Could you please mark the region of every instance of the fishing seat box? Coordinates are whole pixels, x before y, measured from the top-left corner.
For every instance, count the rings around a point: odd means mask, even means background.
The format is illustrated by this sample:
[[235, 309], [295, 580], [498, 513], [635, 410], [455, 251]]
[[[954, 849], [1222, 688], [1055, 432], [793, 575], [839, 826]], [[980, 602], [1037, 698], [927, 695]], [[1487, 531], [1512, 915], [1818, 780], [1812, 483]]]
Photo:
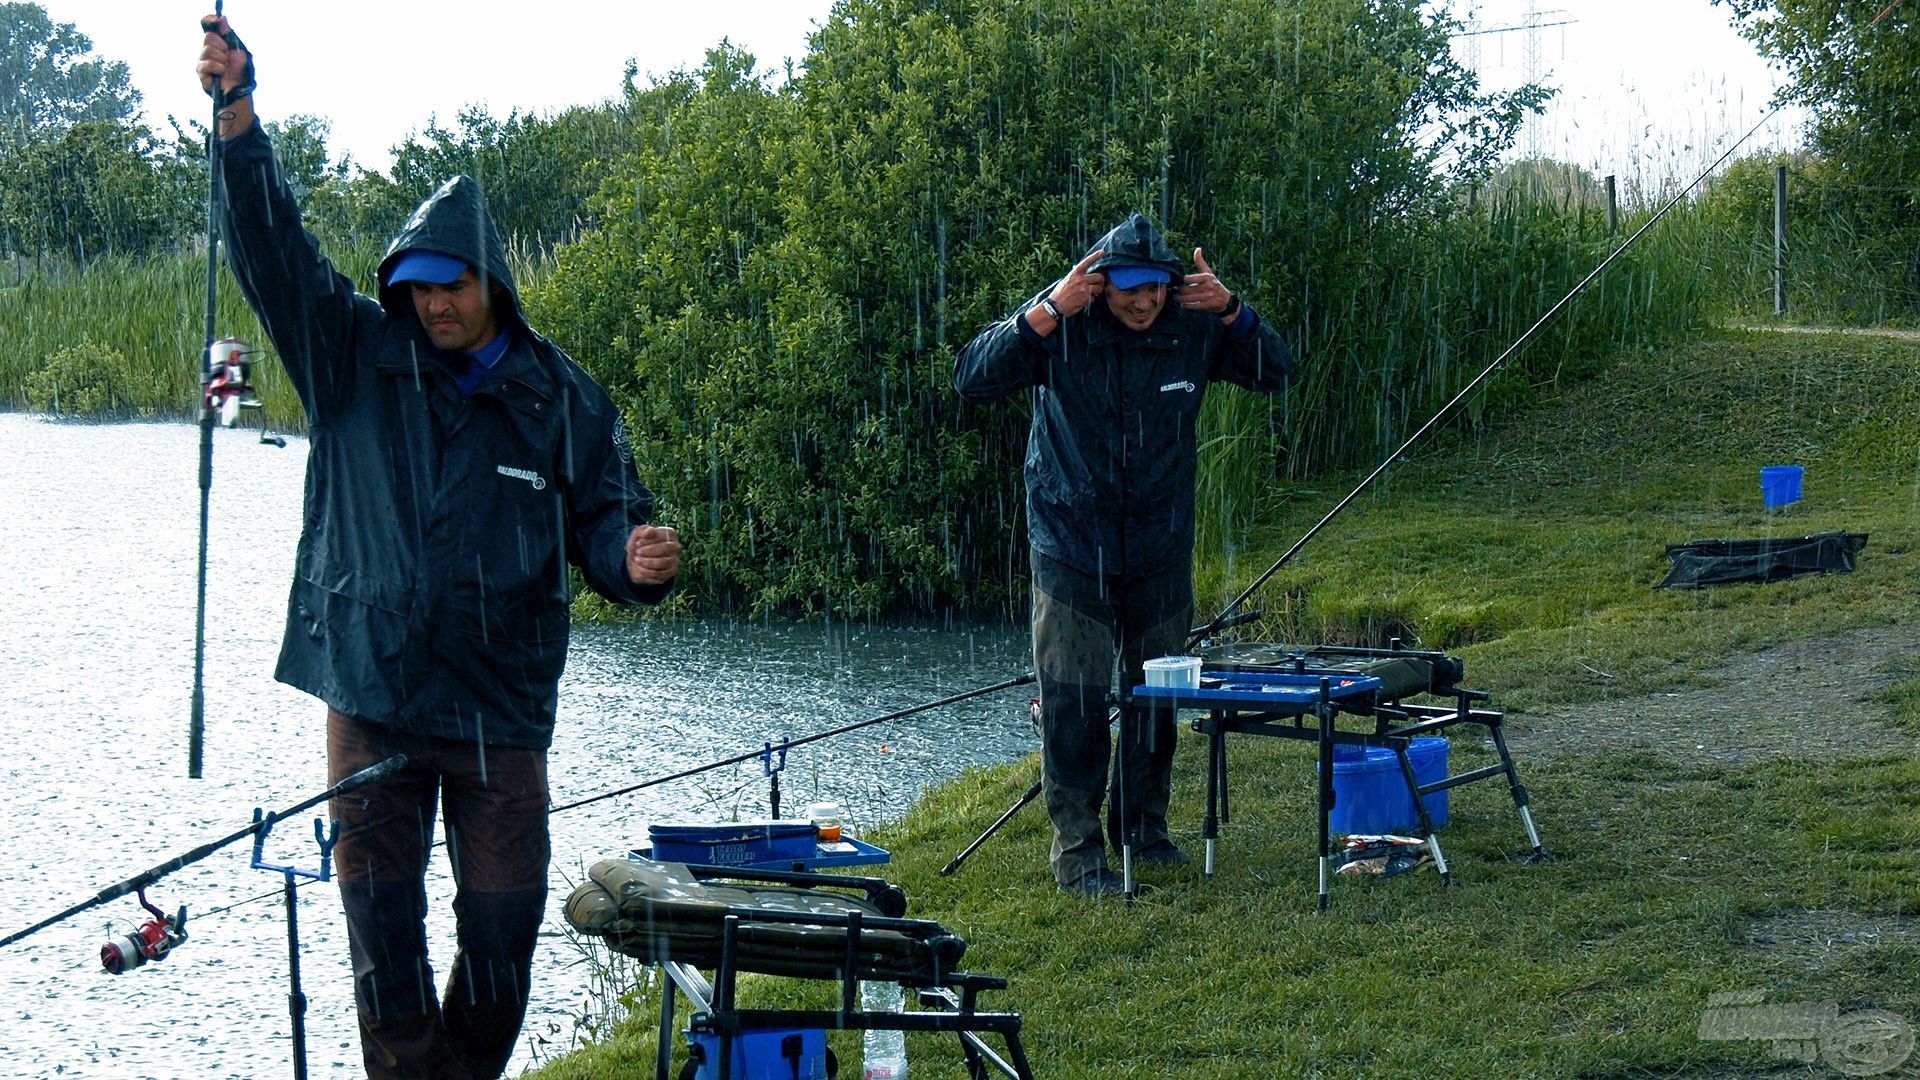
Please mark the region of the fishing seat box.
[[818, 829], [810, 822], [761, 820], [723, 823], [658, 823], [649, 826], [650, 857], [656, 861], [725, 866], [742, 866], [759, 863], [809, 859], [817, 854]]

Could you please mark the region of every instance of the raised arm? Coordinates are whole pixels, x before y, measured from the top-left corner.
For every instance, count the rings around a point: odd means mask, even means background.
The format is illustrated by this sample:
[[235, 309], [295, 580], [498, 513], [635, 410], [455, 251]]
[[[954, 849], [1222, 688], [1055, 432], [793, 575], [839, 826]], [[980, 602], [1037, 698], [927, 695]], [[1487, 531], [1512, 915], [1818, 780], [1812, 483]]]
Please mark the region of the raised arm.
[[252, 91], [254, 76], [252, 56], [222, 16], [207, 16], [202, 22], [204, 37], [196, 73], [210, 95], [217, 81], [222, 93], [220, 165], [222, 237], [231, 267], [244, 296], [262, 323], [312, 421], [321, 421], [352, 392], [354, 346], [361, 336], [375, 332], [382, 316], [377, 300], [357, 294], [351, 281], [336, 271], [301, 224], [300, 210], [255, 116]]
[[1078, 262], [1068, 273], [1007, 317], [983, 329], [957, 356], [953, 379], [956, 390], [965, 398], [988, 401], [1043, 382], [1045, 360], [1060, 349], [1056, 333], [1067, 320], [1080, 317], [1093, 301], [1104, 293], [1105, 275], [1090, 269], [1106, 252], [1095, 249]]
[[1252, 390], [1273, 393], [1285, 390], [1293, 369], [1293, 353], [1281, 336], [1237, 295], [1225, 286], [1208, 262], [1201, 247], [1194, 248], [1195, 273], [1186, 275], [1178, 294], [1181, 306], [1219, 316], [1225, 332], [1213, 355], [1211, 377]]

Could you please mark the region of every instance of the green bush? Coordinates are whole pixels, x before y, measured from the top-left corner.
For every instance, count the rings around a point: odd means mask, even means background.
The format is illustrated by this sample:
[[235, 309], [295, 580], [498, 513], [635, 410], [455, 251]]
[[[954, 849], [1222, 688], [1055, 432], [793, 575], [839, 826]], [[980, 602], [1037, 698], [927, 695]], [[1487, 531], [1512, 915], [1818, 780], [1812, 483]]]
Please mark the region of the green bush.
[[[1071, 265], [1110, 223], [1137, 209], [1155, 214], [1183, 252], [1205, 244], [1222, 274], [1310, 353], [1299, 407], [1264, 400], [1212, 427], [1208, 454], [1244, 497], [1218, 501], [1245, 519], [1272, 478], [1372, 450], [1378, 403], [1389, 401], [1389, 428], [1457, 377], [1455, 345], [1421, 343], [1418, 318], [1399, 349], [1378, 350], [1378, 285], [1406, 304], [1451, 303], [1421, 260], [1444, 234], [1448, 183], [1475, 175], [1508, 143], [1528, 99], [1480, 95], [1448, 50], [1447, 27], [1414, 4], [1324, 0], [1283, 8], [1236, 0], [1172, 19], [1146, 5], [1086, 19], [1058, 0], [913, 3], [865, 0], [842, 5], [814, 37], [802, 77], [776, 91], [731, 49], [628, 102], [629, 113], [651, 117], [594, 208], [603, 229], [560, 253], [551, 280], [531, 298], [537, 317], [627, 401], [642, 469], [701, 555], [687, 584], [711, 608], [862, 615], [968, 607], [1015, 610], [1023, 593], [1020, 470], [1025, 437], [1021, 403], [963, 409], [949, 386], [954, 354], [975, 331]], [[1358, 407], [1323, 408], [1326, 393], [1361, 382]], [[1366, 416], [1364, 441], [1353, 443], [1348, 417]], [[1359, 354], [1389, 358], [1378, 368], [1343, 363]]]
[[36, 411], [61, 416], [85, 416], [106, 419], [150, 415], [152, 390], [143, 374], [139, 374], [121, 351], [88, 340], [54, 352], [43, 364], [27, 372], [25, 379], [25, 393], [28, 405]]

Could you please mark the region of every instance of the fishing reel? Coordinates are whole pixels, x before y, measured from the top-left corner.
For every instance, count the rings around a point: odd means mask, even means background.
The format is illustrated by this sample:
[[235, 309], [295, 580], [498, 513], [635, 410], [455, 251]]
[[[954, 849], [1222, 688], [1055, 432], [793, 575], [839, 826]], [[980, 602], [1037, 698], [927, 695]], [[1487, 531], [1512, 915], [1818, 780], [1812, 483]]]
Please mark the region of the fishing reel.
[[136, 891], [139, 902], [153, 917], [132, 932], [115, 937], [101, 947], [100, 956], [104, 969], [111, 974], [119, 974], [150, 962], [164, 960], [174, 946], [186, 939], [186, 908], [184, 904], [171, 917], [147, 900], [144, 889]]
[[[251, 378], [253, 350], [237, 338], [226, 338], [212, 343], [209, 349], [204, 387], [204, 407], [208, 413], [217, 416], [222, 427], [235, 427], [242, 410], [262, 410], [263, 402], [257, 397]], [[260, 443], [285, 447], [285, 440], [273, 434], [262, 420]]]
[[205, 408], [218, 416], [222, 426], [233, 427], [242, 409], [259, 409], [263, 404], [255, 395], [251, 379], [252, 351], [244, 342], [234, 338], [224, 338], [210, 345], [205, 385]]

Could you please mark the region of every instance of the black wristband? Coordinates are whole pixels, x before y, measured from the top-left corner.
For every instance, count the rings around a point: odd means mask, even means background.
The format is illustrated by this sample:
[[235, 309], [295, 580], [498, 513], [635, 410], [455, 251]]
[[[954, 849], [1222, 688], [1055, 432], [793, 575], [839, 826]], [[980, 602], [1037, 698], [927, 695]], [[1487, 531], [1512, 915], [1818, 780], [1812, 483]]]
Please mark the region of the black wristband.
[[1057, 323], [1064, 323], [1064, 316], [1060, 308], [1052, 301], [1050, 297], [1046, 297], [1041, 300], [1040, 305]]
[[1223, 320], [1230, 321], [1236, 318], [1245, 304], [1237, 294], [1230, 293], [1230, 305], [1219, 315]]
[[[246, 52], [248, 59], [242, 74], [240, 83], [233, 90], [224, 92], [224, 97], [216, 97], [223, 106], [247, 96], [252, 91], [257, 88], [254, 59], [253, 55], [236, 34], [229, 30], [224, 39], [229, 48]], [[216, 78], [205, 90], [210, 98], [221, 94], [220, 79]]]

